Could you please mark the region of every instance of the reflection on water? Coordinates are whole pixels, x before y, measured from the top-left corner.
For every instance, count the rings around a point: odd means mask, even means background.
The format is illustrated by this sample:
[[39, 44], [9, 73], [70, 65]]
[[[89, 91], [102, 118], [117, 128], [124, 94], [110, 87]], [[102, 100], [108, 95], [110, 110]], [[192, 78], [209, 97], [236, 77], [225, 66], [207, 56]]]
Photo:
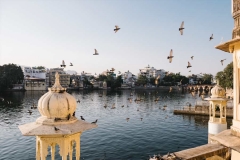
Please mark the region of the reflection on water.
[[[184, 105], [188, 102], [192, 104], [201, 98], [193, 98], [190, 94], [172, 93], [148, 90], [130, 91], [131, 90], [113, 92], [104, 90], [92, 91], [83, 90], [85, 91], [69, 91], [76, 99], [80, 99], [81, 103], [77, 103], [76, 117], [80, 119], [82, 115], [89, 123], [98, 119], [98, 128], [84, 132], [81, 137], [81, 159], [94, 160], [112, 159], [135, 160], [146, 159], [151, 155], [160, 153], [164, 154], [193, 147], [207, 143], [207, 128], [209, 116], [203, 116], [179, 115], [173, 115], [173, 109]], [[11, 92], [0, 95], [6, 100], [0, 103], [0, 155], [1, 159], [19, 159], [28, 160], [35, 159], [35, 137], [26, 137], [22, 136], [18, 128], [19, 125], [35, 121], [40, 115], [37, 109], [34, 109], [32, 114], [27, 113], [33, 103], [37, 104], [38, 99], [43, 95], [42, 91], [26, 92]], [[131, 104], [128, 99], [131, 97], [131, 92], [133, 92], [132, 100]], [[110, 109], [115, 102], [116, 109]], [[143, 99], [137, 103], [133, 99]], [[232, 120], [228, 119], [228, 128]], [[159, 96], [160, 101], [155, 101]], [[61, 159], [58, 155], [55, 159]], [[129, 118], [128, 122], [125, 118]], [[50, 159], [49, 155], [46, 159]], [[106, 108], [103, 106], [107, 104]]]

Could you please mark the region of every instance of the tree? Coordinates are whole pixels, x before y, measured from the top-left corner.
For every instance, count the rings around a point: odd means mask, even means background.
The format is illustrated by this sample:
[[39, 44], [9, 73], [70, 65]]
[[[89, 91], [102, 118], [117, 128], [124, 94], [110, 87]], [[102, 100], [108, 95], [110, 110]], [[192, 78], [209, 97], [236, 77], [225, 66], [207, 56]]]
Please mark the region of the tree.
[[123, 83], [122, 76], [121, 75], [117, 76], [117, 77], [114, 81], [111, 87], [113, 89], [120, 87], [121, 87], [122, 81]]
[[137, 80], [137, 83], [140, 85], [144, 85], [148, 83], [148, 78], [146, 76], [140, 75]]
[[180, 74], [180, 72], [175, 74], [173, 73], [171, 73], [163, 78], [164, 83], [162, 83], [162, 85], [166, 84], [170, 85], [174, 85], [178, 83], [179, 82], [181, 82], [181, 84], [185, 84], [188, 83], [189, 79], [186, 77]]
[[218, 72], [216, 75], [216, 79], [219, 80], [219, 83], [222, 87], [227, 88], [225, 87], [229, 88], [233, 88], [233, 62], [232, 62], [226, 66], [223, 71]]
[[201, 84], [211, 84], [211, 83], [213, 76], [212, 74], [203, 74], [203, 75], [202, 79]]
[[96, 79], [99, 81], [102, 81], [107, 80], [107, 76], [105, 75], [98, 75], [100, 76]]
[[151, 85], [155, 85], [155, 78], [153, 77], [152, 76], [149, 80], [149, 82]]
[[21, 84], [23, 82], [24, 78], [24, 77], [21, 67], [16, 65], [17, 64], [6, 64], [8, 65], [4, 64], [6, 65], [0, 66], [0, 91], [3, 91], [7, 89], [11, 89], [13, 86], [13, 84]]

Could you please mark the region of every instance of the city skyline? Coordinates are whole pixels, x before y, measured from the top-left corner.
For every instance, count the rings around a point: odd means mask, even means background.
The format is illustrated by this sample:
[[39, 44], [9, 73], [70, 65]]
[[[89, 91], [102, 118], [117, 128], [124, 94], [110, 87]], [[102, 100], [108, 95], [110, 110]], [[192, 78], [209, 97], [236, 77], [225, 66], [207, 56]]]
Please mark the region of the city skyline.
[[[231, 1], [220, 1], [215, 0], [211, 1], [195, 1], [190, 3], [186, 0], [180, 1], [113, 1], [37, 1], [10, 1], [0, 0], [0, 65], [11, 63], [28, 66], [37, 66], [41, 65], [50, 68], [59, 67], [63, 59], [67, 65], [66, 70], [74, 70], [79, 73], [83, 71], [94, 74], [98, 74], [105, 70], [114, 68], [118, 71], [124, 72], [128, 70], [135, 74], [139, 73], [139, 69], [146, 67], [148, 64], [158, 69], [163, 69], [174, 73], [179, 72], [184, 75], [203, 73], [209, 73], [214, 75], [219, 71], [223, 70], [232, 60], [232, 56], [214, 48], [221, 42], [223, 36], [223, 43], [231, 38], [231, 32], [228, 32], [233, 29], [233, 22], [230, 10], [231, 6]], [[172, 48], [174, 58], [170, 64], [167, 58]], [[178, 29], [181, 24], [184, 20], [184, 31], [182, 36]], [[121, 29], [116, 33], [113, 30], [117, 24]], [[189, 69], [186, 67], [189, 60], [193, 67]], [[94, 56], [94, 49], [98, 49], [99, 55]], [[210, 34], [213, 34], [213, 40], [209, 41]], [[223, 65], [219, 61], [226, 58]], [[194, 56], [192, 61], [190, 56]], [[72, 67], [69, 66], [71, 61]]]

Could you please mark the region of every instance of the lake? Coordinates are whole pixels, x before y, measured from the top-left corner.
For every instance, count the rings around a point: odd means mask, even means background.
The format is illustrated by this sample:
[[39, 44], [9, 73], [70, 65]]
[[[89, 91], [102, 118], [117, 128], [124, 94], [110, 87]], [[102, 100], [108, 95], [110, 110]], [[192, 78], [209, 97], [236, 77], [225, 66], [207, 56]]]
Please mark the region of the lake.
[[[208, 131], [208, 116], [181, 115], [174, 115], [172, 111], [176, 108], [182, 108], [188, 102], [194, 105], [195, 101], [200, 101], [199, 97], [193, 97], [188, 93], [183, 94], [177, 91], [170, 93], [167, 91], [145, 90], [138, 90], [132, 91], [130, 90], [117, 91], [97, 90], [93, 91], [87, 90], [82, 91], [70, 91], [70, 94], [82, 102], [77, 103], [76, 116], [79, 120], [82, 115], [88, 122], [92, 122], [98, 119], [97, 128], [84, 132], [81, 136], [81, 159], [90, 160], [148, 160], [150, 155], [159, 154], [164, 154], [202, 145], [207, 143]], [[34, 109], [32, 114], [27, 113], [33, 103], [37, 104], [38, 100], [42, 95], [42, 91], [29, 91], [25, 92], [8, 92], [1, 95], [6, 101], [0, 103], [0, 160], [7, 160], [17, 159], [22, 160], [35, 160], [35, 137], [27, 137], [23, 136], [18, 128], [19, 125], [35, 121], [40, 115], [37, 109]], [[134, 99], [138, 97], [145, 100], [139, 103], [135, 103]], [[133, 100], [131, 104], [128, 99], [130, 95], [133, 92]], [[115, 103], [116, 109], [111, 109], [113, 103]], [[160, 96], [160, 101], [156, 102], [154, 100]], [[232, 119], [228, 119], [228, 129]], [[168, 106], [163, 111], [163, 105]], [[107, 109], [103, 106], [107, 104]], [[58, 155], [56, 159], [61, 159]], [[104, 96], [99, 97], [100, 93]], [[11, 101], [10, 105], [7, 101]], [[129, 117], [129, 121], [125, 120]], [[46, 159], [50, 159], [49, 155]]]

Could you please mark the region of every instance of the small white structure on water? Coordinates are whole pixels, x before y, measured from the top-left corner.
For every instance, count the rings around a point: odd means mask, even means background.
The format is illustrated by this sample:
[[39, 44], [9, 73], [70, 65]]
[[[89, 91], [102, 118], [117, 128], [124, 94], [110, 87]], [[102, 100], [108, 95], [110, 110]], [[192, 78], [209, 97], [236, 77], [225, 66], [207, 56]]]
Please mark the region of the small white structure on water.
[[[211, 137], [227, 129], [226, 114], [227, 100], [229, 99], [225, 98], [225, 91], [218, 83], [211, 91], [211, 97], [209, 98], [205, 98], [206, 101], [207, 99], [210, 103], [209, 110], [209, 114], [210, 118], [208, 124], [209, 143], [211, 143], [210, 137]], [[217, 115], [218, 114], [220, 115]]]
[[55, 160], [55, 148], [57, 144], [60, 150], [59, 153], [63, 160], [72, 160], [73, 155], [74, 145], [75, 144], [75, 153], [76, 160], [80, 160], [80, 137], [81, 133], [87, 130], [97, 127], [97, 125], [88, 123], [84, 121], [78, 120], [75, 116], [75, 112], [77, 104], [75, 98], [71, 95], [66, 92], [66, 88], [63, 88], [60, 84], [58, 71], [55, 76], [55, 83], [52, 87], [48, 89], [49, 91], [40, 98], [38, 102], [38, 109], [41, 115], [35, 122], [30, 123], [18, 126], [20, 130], [24, 136], [36, 136], [36, 160], [46, 160], [48, 153], [48, 147], [51, 146], [51, 160]]

